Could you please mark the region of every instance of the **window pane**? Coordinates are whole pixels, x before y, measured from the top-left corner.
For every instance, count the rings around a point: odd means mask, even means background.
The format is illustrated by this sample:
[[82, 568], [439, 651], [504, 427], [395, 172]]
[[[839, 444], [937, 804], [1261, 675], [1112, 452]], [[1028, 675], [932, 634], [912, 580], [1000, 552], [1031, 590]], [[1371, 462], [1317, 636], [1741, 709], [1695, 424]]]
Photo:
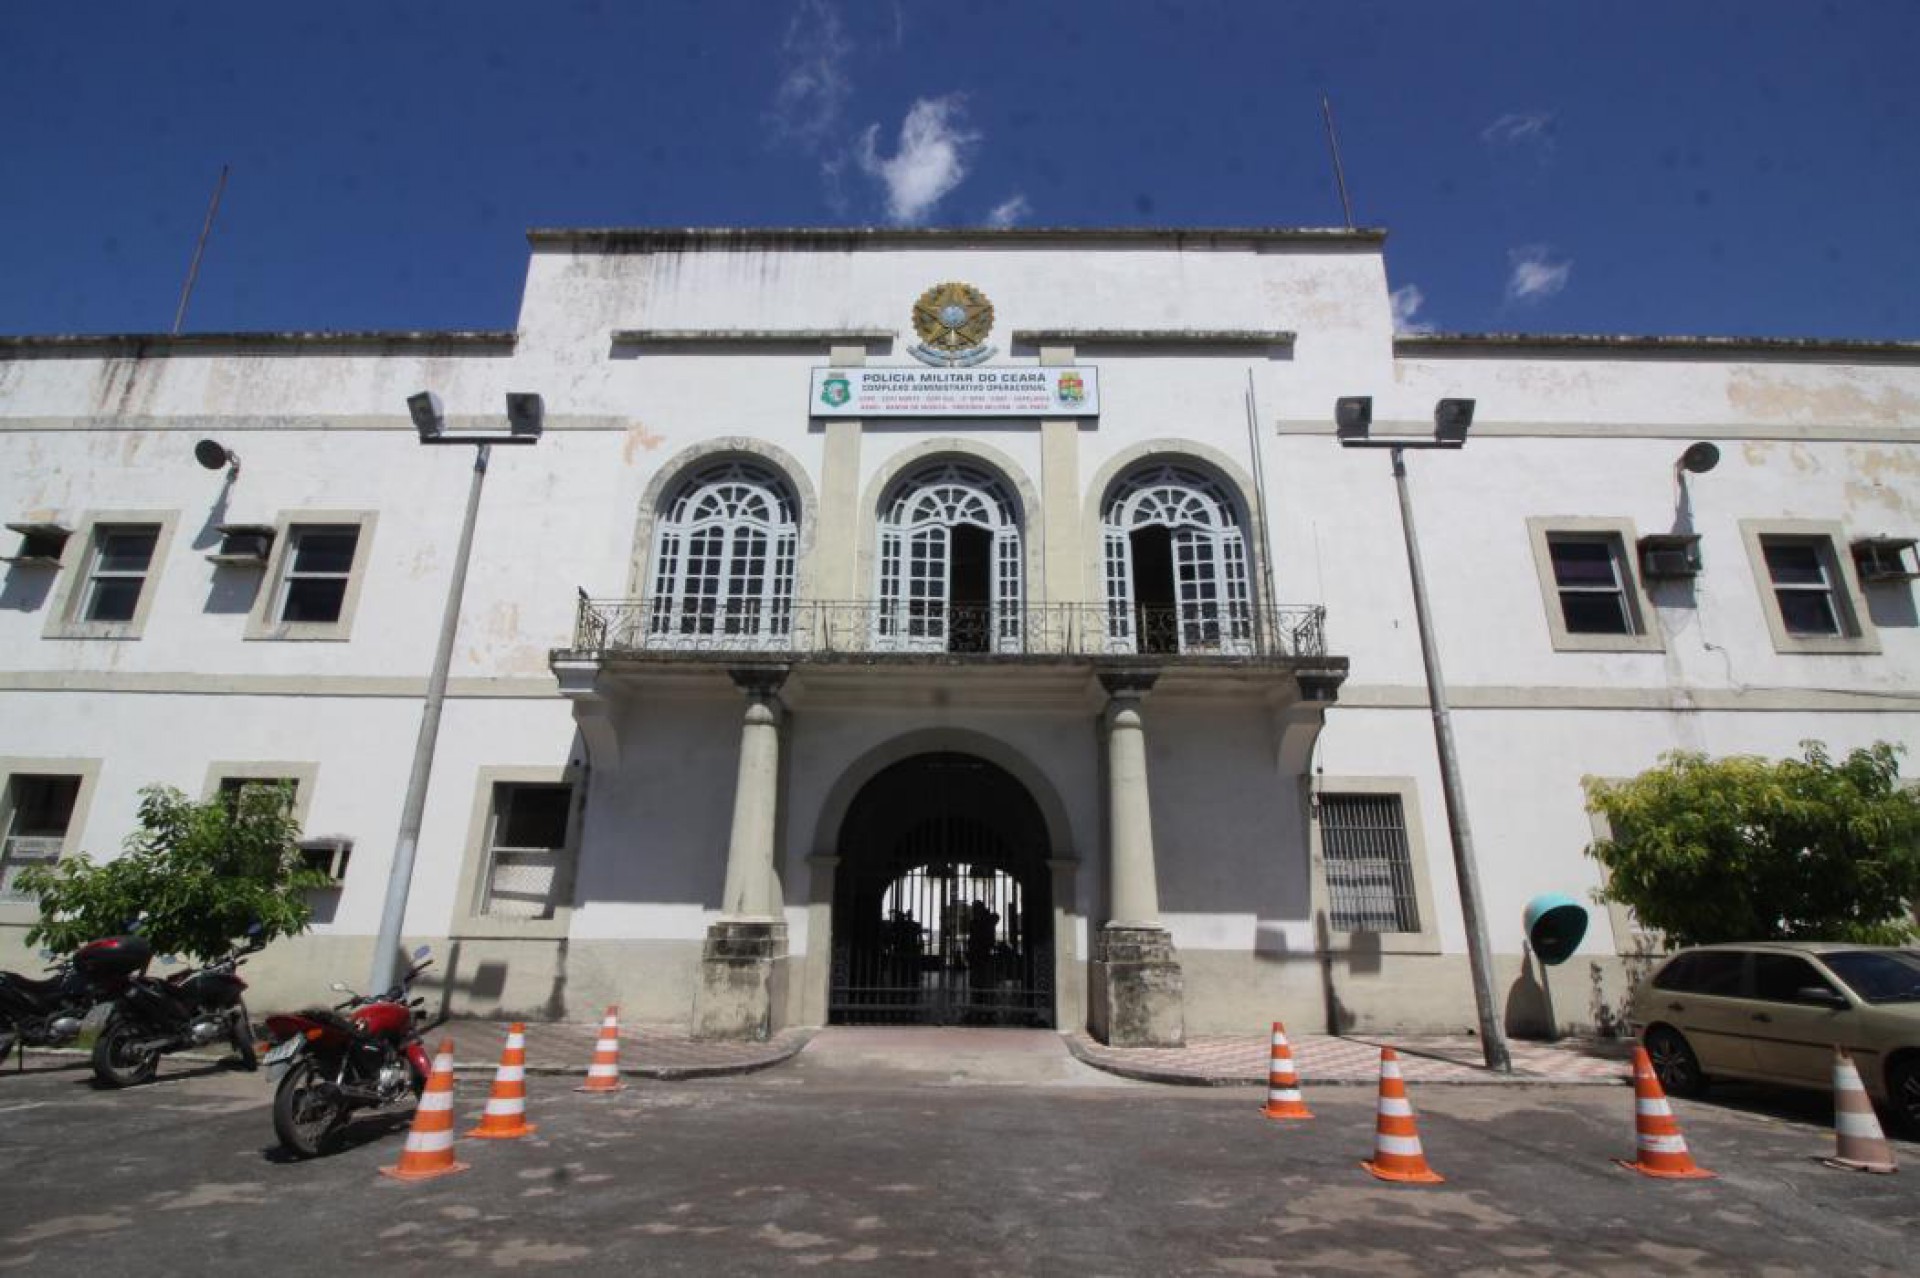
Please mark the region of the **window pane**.
[[333, 622], [338, 620], [342, 611], [347, 583], [344, 578], [324, 578], [320, 579], [295, 579], [288, 582], [281, 620], [288, 622]]
[[99, 579], [91, 583], [83, 616], [86, 621], [117, 622], [131, 621], [135, 615], [144, 577]]
[[1804, 542], [1765, 541], [1763, 545], [1763, 552], [1772, 580], [1778, 585], [1802, 585], [1823, 587], [1827, 585], [1826, 574], [1816, 544]]
[[1687, 984], [1679, 988], [1698, 994], [1737, 997], [1741, 992], [1742, 971], [1745, 955], [1737, 952], [1703, 952], [1694, 956], [1694, 965], [1689, 969]]
[[565, 786], [503, 786], [502, 807], [495, 841], [497, 847], [557, 849], [564, 846], [571, 789]]
[[1796, 993], [1803, 988], [1814, 987], [1832, 991], [1832, 985], [1806, 960], [1793, 955], [1762, 953], [1754, 955], [1754, 975], [1755, 997], [1778, 1002], [1793, 1002], [1812, 1001], [1799, 999]]
[[1582, 587], [1616, 589], [1619, 584], [1612, 548], [1603, 541], [1556, 541], [1549, 542], [1556, 583], [1562, 587]]
[[149, 568], [157, 540], [157, 530], [139, 530], [117, 531], [102, 535], [100, 539], [97, 570], [103, 572], [120, 572], [143, 573]]
[[345, 574], [351, 572], [358, 535], [358, 529], [303, 531], [297, 533], [292, 571], [296, 573], [322, 573]]
[[57, 776], [14, 775], [9, 784], [11, 815], [9, 835], [38, 836], [65, 836], [77, 798], [80, 780], [78, 776]]
[[1776, 595], [1785, 629], [1792, 634], [1839, 636], [1841, 630], [1830, 594], [1823, 590], [1776, 590]]
[[1562, 592], [1560, 598], [1567, 631], [1573, 633], [1630, 634], [1632, 630], [1621, 595], [1614, 593], [1586, 593]]

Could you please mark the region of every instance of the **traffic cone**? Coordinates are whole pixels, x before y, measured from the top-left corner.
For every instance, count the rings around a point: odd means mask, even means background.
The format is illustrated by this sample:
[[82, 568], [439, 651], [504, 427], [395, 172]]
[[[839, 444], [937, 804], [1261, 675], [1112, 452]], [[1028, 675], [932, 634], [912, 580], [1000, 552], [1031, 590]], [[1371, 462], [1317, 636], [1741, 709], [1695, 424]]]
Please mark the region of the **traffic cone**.
[[431, 1073], [417, 1106], [416, 1114], [398, 1165], [378, 1169], [382, 1175], [403, 1181], [422, 1180], [467, 1170], [469, 1166], [454, 1159], [453, 1102], [453, 1042], [450, 1038], [442, 1043], [434, 1059]]
[[618, 1009], [616, 1005], [609, 1007], [603, 1021], [597, 1041], [593, 1060], [588, 1071], [585, 1084], [574, 1090], [592, 1093], [612, 1092], [625, 1089], [620, 1079], [618, 1063]]
[[1281, 1022], [1272, 1022], [1267, 1104], [1262, 1112], [1270, 1119], [1309, 1119], [1313, 1116], [1304, 1103], [1289, 1044]]
[[1636, 1107], [1637, 1161], [1615, 1160], [1620, 1165], [1651, 1177], [1670, 1179], [1698, 1179], [1715, 1178], [1715, 1173], [1699, 1168], [1690, 1157], [1685, 1141], [1644, 1047], [1635, 1045], [1633, 1061]]
[[479, 1126], [468, 1133], [470, 1137], [486, 1139], [507, 1139], [523, 1137], [537, 1130], [535, 1126], [526, 1122], [524, 1024], [516, 1023], [511, 1026], [488, 1101]]
[[1837, 1168], [1878, 1173], [1894, 1173], [1897, 1168], [1892, 1149], [1881, 1128], [1856, 1066], [1845, 1049], [1836, 1046], [1833, 1082], [1837, 1152], [1833, 1157], [1818, 1160]]
[[1380, 1179], [1397, 1182], [1424, 1184], [1442, 1183], [1445, 1179], [1431, 1170], [1424, 1157], [1413, 1112], [1408, 1098], [1397, 1054], [1391, 1047], [1382, 1047], [1374, 1160], [1361, 1163], [1365, 1170]]

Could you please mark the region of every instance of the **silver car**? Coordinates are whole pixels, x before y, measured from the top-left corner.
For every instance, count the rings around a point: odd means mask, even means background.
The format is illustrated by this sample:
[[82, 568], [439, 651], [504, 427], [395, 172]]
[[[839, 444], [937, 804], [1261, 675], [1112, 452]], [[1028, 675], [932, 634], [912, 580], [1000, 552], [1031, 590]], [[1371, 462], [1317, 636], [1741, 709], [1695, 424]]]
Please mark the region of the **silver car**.
[[1736, 1079], [1822, 1090], [1831, 1089], [1836, 1046], [1850, 1051], [1869, 1094], [1909, 1130], [1920, 1130], [1920, 956], [1913, 950], [1824, 942], [1758, 942], [1697, 947], [1671, 955], [1634, 993], [1630, 1016], [1665, 1090], [1680, 1096], [1700, 1095], [1714, 1078]]

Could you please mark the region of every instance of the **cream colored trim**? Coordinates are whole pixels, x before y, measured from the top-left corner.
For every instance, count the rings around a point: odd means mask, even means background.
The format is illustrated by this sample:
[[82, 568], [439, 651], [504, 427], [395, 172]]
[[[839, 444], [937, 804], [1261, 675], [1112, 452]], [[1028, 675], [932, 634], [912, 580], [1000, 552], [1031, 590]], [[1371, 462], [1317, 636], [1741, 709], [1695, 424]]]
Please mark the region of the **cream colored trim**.
[[[263, 416], [257, 415], [184, 414], [163, 416], [125, 415], [74, 417], [0, 417], [0, 432], [80, 432], [149, 435], [161, 433], [206, 435], [210, 434], [391, 431], [415, 434], [417, 429], [406, 414], [316, 416], [298, 415]], [[553, 415], [550, 411], [543, 421], [544, 431], [626, 433], [634, 424], [631, 418], [606, 415]], [[502, 430], [500, 418], [481, 415], [450, 414], [447, 419], [450, 432], [482, 432]]]
[[203, 801], [210, 801], [218, 795], [221, 782], [227, 779], [268, 780], [292, 780], [296, 785], [291, 815], [296, 823], [304, 832], [317, 778], [318, 764], [313, 762], [225, 761], [209, 762], [203, 789]]
[[[117, 693], [308, 697], [315, 696], [420, 698], [426, 693], [427, 679], [401, 676], [267, 675], [119, 672], [18, 671], [0, 673], [0, 692], [113, 692]], [[448, 695], [456, 699], [558, 699], [557, 684], [551, 676], [502, 678], [459, 677], [449, 680]]]
[[[1652, 439], [1697, 440], [1708, 437], [1724, 443], [1750, 441], [1904, 443], [1920, 443], [1920, 434], [1912, 426], [1812, 423], [1668, 423], [1632, 421], [1610, 422], [1488, 422], [1477, 417], [1471, 430], [1474, 438], [1539, 438]], [[1323, 436], [1333, 442], [1332, 404], [1329, 400], [1325, 419], [1277, 419], [1274, 433], [1283, 436]], [[1410, 438], [1432, 438], [1432, 422], [1375, 422], [1373, 434], [1376, 439], [1403, 434]]]
[[776, 445], [746, 436], [729, 436], [694, 444], [675, 454], [661, 466], [643, 492], [636, 516], [627, 587], [627, 598], [640, 598], [648, 595], [655, 528], [667, 497], [692, 470], [727, 456], [749, 457], [780, 473], [792, 489], [798, 508], [795, 599], [811, 598], [811, 577], [820, 508], [809, 478], [798, 461]]
[[883, 502], [901, 477], [925, 462], [944, 456], [964, 457], [987, 466], [1013, 487], [1020, 503], [1017, 520], [1023, 555], [1022, 600], [1034, 603], [1037, 583], [1044, 581], [1044, 509], [1035, 486], [1015, 461], [1002, 451], [968, 439], [950, 437], [931, 440], [893, 455], [882, 463], [868, 485], [858, 512], [860, 520], [855, 581], [863, 594], [860, 601], [878, 598], [877, 534]]
[[[276, 520], [274, 545], [264, 580], [246, 624], [244, 637], [249, 640], [323, 641], [348, 641], [361, 591], [372, 561], [371, 548], [378, 517], [375, 511], [297, 510], [281, 512]], [[296, 528], [351, 525], [358, 529], [354, 560], [350, 569], [340, 615], [335, 621], [326, 623], [289, 623], [277, 619], [292, 549], [292, 531]]]
[[[566, 766], [504, 765], [477, 769], [467, 838], [449, 935], [454, 937], [536, 939], [565, 938], [570, 928], [586, 799], [585, 771]], [[518, 919], [481, 914], [479, 908], [494, 822], [494, 794], [498, 784], [563, 784], [573, 786], [564, 853], [556, 872], [556, 905], [552, 919]]]
[[1082, 541], [1081, 554], [1084, 600], [1104, 601], [1105, 585], [1103, 510], [1110, 489], [1132, 469], [1153, 462], [1178, 463], [1212, 471], [1232, 490], [1245, 533], [1249, 587], [1257, 606], [1271, 606], [1274, 601], [1263, 599], [1264, 583], [1268, 578], [1264, 561], [1269, 543], [1251, 475], [1226, 453], [1193, 439], [1167, 438], [1149, 440], [1121, 451], [1099, 468], [1087, 489], [1082, 514]]
[[[1422, 824], [1417, 783], [1409, 777], [1318, 776], [1314, 777], [1309, 788], [1309, 847], [1311, 871], [1311, 903], [1316, 919], [1327, 919], [1325, 946], [1331, 953], [1376, 948], [1383, 953], [1410, 954], [1438, 954], [1442, 950], [1428, 872], [1428, 852]], [[1332, 929], [1330, 893], [1327, 883], [1318, 801], [1321, 794], [1395, 795], [1400, 797], [1420, 931], [1399, 933], [1350, 932]]]
[[[1783, 520], [1741, 520], [1740, 528], [1775, 651], [1785, 654], [1878, 654], [1882, 649], [1859, 584], [1843, 526], [1835, 521]], [[1801, 636], [1787, 632], [1764, 555], [1763, 540], [1776, 537], [1815, 542], [1836, 585], [1832, 595], [1843, 634], [1835, 637]]]
[[[1602, 903], [1607, 913], [1614, 941], [1614, 953], [1623, 956], [1639, 956], [1666, 952], [1668, 946], [1660, 933], [1642, 927], [1631, 908], [1617, 901], [1607, 900]], [[1603, 813], [1589, 809], [1587, 813], [1594, 841], [1611, 838], [1612, 830], [1609, 820]], [[1609, 777], [1597, 779], [1616, 782], [1626, 778]]]
[[[1699, 712], [1920, 712], [1920, 692], [1777, 687], [1713, 688], [1602, 686], [1538, 686], [1458, 685], [1448, 684], [1448, 700], [1454, 710], [1550, 710]], [[1335, 710], [1428, 710], [1426, 690], [1414, 685], [1357, 685], [1343, 683]]]
[[[163, 575], [178, 517], [178, 511], [146, 510], [89, 511], [62, 548], [61, 565], [69, 570], [61, 574], [57, 593], [42, 635], [49, 639], [90, 639], [135, 640], [141, 638]], [[85, 621], [77, 615], [85, 600], [100, 528], [155, 526], [158, 530], [154, 549], [135, 608], [134, 616], [127, 622]]]
[[[1557, 651], [1659, 652], [1665, 650], [1657, 614], [1646, 593], [1638, 571], [1635, 527], [1631, 519], [1567, 517], [1529, 517], [1527, 526], [1552, 644]], [[1590, 540], [1605, 540], [1622, 576], [1632, 634], [1587, 634], [1568, 631], [1554, 574], [1549, 541], [1556, 534], [1569, 534]]]
[[[79, 785], [60, 853], [60, 859], [71, 857], [84, 850], [88, 812], [96, 791], [102, 760], [95, 758], [0, 756], [0, 832], [6, 829], [10, 812], [11, 779], [15, 774], [79, 776]], [[31, 925], [39, 920], [39, 911], [35, 904], [0, 903], [0, 925]]]

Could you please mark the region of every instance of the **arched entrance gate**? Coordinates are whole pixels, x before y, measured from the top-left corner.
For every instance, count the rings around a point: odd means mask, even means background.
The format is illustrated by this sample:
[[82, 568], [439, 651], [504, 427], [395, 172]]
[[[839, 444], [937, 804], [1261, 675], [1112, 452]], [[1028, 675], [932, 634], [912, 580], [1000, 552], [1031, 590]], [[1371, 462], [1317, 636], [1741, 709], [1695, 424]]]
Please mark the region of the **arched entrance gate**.
[[829, 1020], [835, 1024], [929, 1024], [1052, 1027], [1054, 1020], [1052, 907], [1046, 826], [1037, 805], [1016, 778], [985, 760], [957, 753], [931, 753], [897, 762], [869, 781], [852, 803], [842, 830], [835, 890]]

